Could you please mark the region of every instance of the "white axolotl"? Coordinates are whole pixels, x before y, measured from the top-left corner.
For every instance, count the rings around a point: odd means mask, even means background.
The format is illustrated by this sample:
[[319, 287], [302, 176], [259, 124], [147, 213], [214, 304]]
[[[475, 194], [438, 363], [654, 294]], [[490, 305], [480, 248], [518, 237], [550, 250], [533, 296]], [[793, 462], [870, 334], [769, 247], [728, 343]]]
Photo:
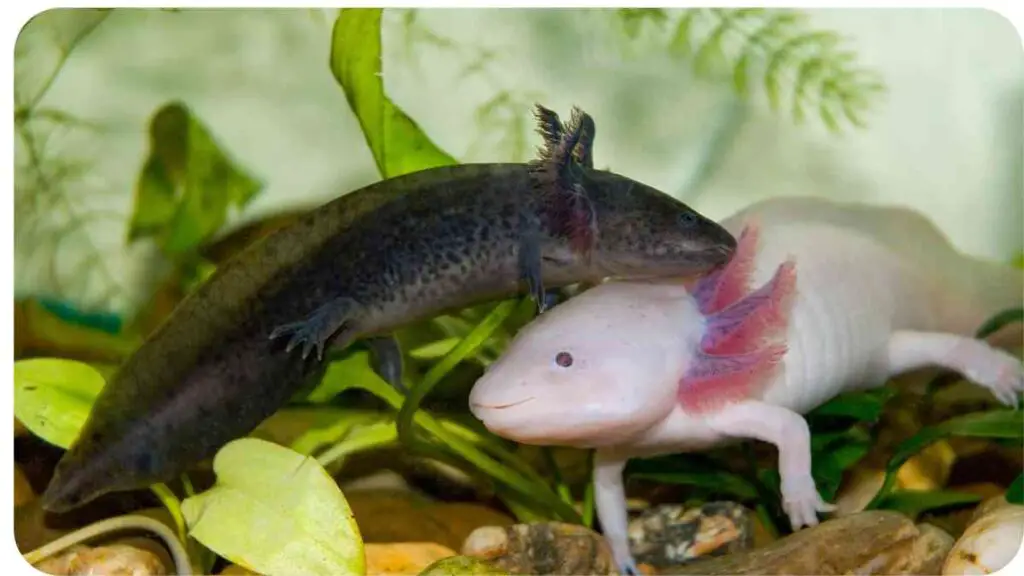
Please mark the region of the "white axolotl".
[[971, 335], [993, 313], [1022, 304], [1024, 276], [1020, 270], [975, 259], [957, 252], [926, 218], [908, 209], [869, 206], [803, 198], [786, 198], [760, 202], [722, 222], [739, 240], [737, 254], [727, 267], [694, 282], [608, 282], [585, 291], [538, 317], [516, 335], [509, 347], [474, 386], [469, 398], [471, 411], [492, 433], [521, 443], [596, 448], [594, 478], [597, 515], [618, 564], [625, 573], [637, 571], [629, 549], [622, 471], [629, 458], [700, 450], [750, 438], [768, 442], [778, 447], [782, 503], [794, 529], [818, 523], [817, 513], [835, 509], [820, 498], [812, 477], [808, 426], [802, 415], [842, 392], [880, 385], [892, 376], [928, 367], [952, 369], [991, 391], [1000, 402], [1015, 406], [1024, 384], [1024, 370], [1019, 359]]

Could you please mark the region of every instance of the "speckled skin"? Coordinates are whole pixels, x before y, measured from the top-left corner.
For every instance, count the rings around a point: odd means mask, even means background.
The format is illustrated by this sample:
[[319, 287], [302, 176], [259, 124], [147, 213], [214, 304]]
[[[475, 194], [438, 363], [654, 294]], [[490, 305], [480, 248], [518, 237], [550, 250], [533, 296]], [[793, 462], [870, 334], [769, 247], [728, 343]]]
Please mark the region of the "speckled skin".
[[345, 328], [333, 333], [326, 344], [337, 347], [457, 308], [523, 292], [519, 255], [524, 235], [537, 236], [543, 285], [554, 287], [611, 276], [636, 277], [701, 273], [726, 261], [736, 242], [723, 228], [655, 189], [613, 173], [581, 168], [577, 176], [595, 211], [599, 236], [589, 255], [572, 251], [566, 239], [550, 233], [544, 199], [528, 164], [471, 164], [432, 169], [380, 182], [334, 200], [252, 246], [220, 268], [210, 280], [188, 297], [122, 368], [103, 391], [76, 445], [64, 456], [42, 500], [49, 511], [64, 511], [110, 491], [141, 488], [177, 477], [187, 467], [211, 456], [225, 443], [246, 434], [288, 401], [322, 366], [314, 354], [304, 359], [299, 350], [284, 351], [289, 339], [269, 338], [276, 327], [306, 319], [325, 304], [344, 304], [329, 309], [344, 312]]

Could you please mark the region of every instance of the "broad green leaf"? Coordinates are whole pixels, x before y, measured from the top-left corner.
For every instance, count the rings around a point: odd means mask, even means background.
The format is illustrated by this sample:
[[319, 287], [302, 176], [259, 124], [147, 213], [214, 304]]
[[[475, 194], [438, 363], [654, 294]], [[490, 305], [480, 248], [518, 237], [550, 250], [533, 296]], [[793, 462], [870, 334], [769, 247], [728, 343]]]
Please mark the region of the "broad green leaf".
[[888, 495], [879, 503], [879, 508], [901, 512], [914, 519], [923, 512], [953, 506], [957, 506], [977, 503], [981, 500], [981, 496], [973, 493], [954, 491], [925, 491], [903, 490]]
[[333, 28], [330, 61], [331, 71], [341, 86], [352, 110], [356, 115], [382, 177], [388, 178], [433, 167], [456, 164], [456, 160], [433, 143], [420, 127], [385, 94], [383, 85], [381, 55], [381, 9], [347, 8], [341, 10]]
[[16, 362], [14, 366], [15, 406], [15, 415], [33, 434], [54, 445], [66, 449], [73, 443], [88, 416], [95, 399], [105, 385], [104, 377], [90, 365], [71, 360], [55, 358], [34, 358]]
[[1024, 505], [1024, 472], [1011, 483], [1006, 492], [1005, 498], [1010, 504]]
[[938, 425], [926, 427], [900, 444], [887, 465], [886, 474], [882, 487], [866, 508], [875, 509], [890, 493], [898, 470], [907, 460], [934, 442], [952, 436], [1019, 440], [1024, 438], [1024, 410], [998, 409], [996, 410], [973, 413], [950, 419]]
[[338, 486], [316, 460], [270, 442], [249, 438], [244, 438], [229, 443], [218, 452], [213, 463], [217, 481], [211, 489], [183, 501], [181, 508], [191, 536], [224, 558], [258, 573], [268, 575], [307, 574], [313, 576], [329, 576], [365, 573], [365, 563], [362, 539], [349, 506]]
[[136, 185], [134, 205], [128, 235], [129, 242], [152, 236], [166, 255], [176, 257], [194, 250], [212, 237], [224, 224], [232, 207], [242, 209], [263, 187], [254, 177], [236, 165], [220, 147], [208, 130], [181, 102], [172, 102], [162, 106], [154, 115], [149, 126], [150, 148]]

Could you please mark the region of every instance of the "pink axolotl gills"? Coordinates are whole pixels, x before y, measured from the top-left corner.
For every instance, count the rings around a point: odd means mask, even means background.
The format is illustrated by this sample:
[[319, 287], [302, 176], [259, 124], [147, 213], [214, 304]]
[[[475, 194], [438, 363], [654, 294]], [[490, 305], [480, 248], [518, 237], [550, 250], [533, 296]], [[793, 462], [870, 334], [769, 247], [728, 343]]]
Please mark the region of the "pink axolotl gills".
[[[927, 219], [912, 210], [802, 198], [781, 198], [757, 203], [721, 223], [741, 240], [737, 255], [719, 284], [703, 278], [703, 288], [678, 282], [608, 282], [583, 292], [537, 318], [518, 333], [504, 353], [474, 386], [469, 398], [471, 411], [495, 434], [521, 443], [595, 448], [595, 500], [601, 527], [623, 572], [636, 571], [629, 549], [622, 470], [628, 458], [699, 450], [746, 439], [764, 440], [778, 447], [783, 506], [794, 528], [818, 523], [817, 513], [834, 509], [820, 498], [811, 475], [810, 431], [802, 415], [844, 391], [880, 385], [890, 377], [929, 368], [949, 368], [991, 391], [999, 401], [1015, 406], [1024, 381], [1019, 359], [971, 335], [993, 313], [1022, 304], [1024, 277], [1020, 270], [972, 258], [956, 251]], [[715, 298], [720, 310], [740, 310], [760, 295], [762, 306], [748, 306], [746, 327], [734, 313], [710, 313]]]

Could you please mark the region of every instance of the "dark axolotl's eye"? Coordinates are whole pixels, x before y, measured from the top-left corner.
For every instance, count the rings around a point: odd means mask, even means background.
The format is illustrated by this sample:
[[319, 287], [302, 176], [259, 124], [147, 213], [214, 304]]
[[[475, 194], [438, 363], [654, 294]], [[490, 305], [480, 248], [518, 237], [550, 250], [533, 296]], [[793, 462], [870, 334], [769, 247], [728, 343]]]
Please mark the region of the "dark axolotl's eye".
[[690, 227], [696, 224], [698, 220], [696, 214], [690, 211], [687, 211], [682, 213], [679, 217], [679, 221], [682, 226], [686, 227]]
[[555, 358], [555, 362], [559, 367], [566, 368], [570, 367], [573, 363], [573, 359], [572, 355], [568, 352], [563, 351], [556, 354]]

